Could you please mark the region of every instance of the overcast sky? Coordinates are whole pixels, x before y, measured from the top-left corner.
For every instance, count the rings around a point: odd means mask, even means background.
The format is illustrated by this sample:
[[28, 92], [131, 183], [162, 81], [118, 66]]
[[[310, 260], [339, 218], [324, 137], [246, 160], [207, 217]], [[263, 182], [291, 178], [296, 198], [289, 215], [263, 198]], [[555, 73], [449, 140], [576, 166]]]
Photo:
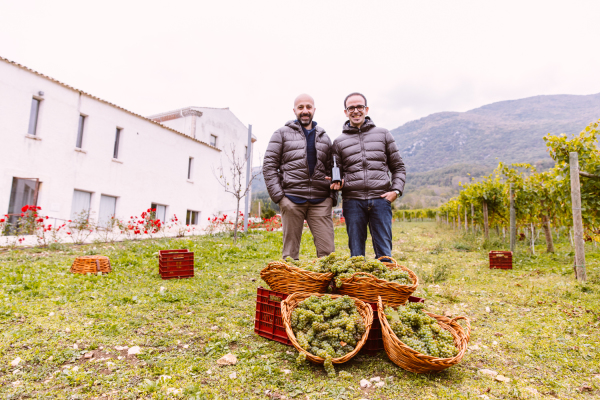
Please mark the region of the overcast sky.
[[464, 111], [493, 102], [545, 94], [590, 94], [600, 92], [600, 33], [598, 29], [599, 1], [369, 1], [365, 0], [275, 1], [103, 1], [96, 4], [82, 1], [0, 1], [0, 55], [144, 116], [187, 106], [229, 107], [244, 124], [252, 124], [262, 155], [272, 132], [294, 117], [292, 110], [294, 97], [304, 91], [316, 98], [316, 120], [334, 140], [344, 124], [343, 98], [356, 90], [366, 94], [375, 124], [390, 129], [439, 111]]

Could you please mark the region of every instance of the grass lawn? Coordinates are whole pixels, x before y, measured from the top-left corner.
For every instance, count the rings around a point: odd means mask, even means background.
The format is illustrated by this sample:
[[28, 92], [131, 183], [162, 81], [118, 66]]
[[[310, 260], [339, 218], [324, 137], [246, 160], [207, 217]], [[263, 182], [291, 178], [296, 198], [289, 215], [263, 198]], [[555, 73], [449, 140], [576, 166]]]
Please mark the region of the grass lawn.
[[[264, 285], [258, 274], [268, 261], [281, 257], [281, 232], [255, 232], [241, 238], [236, 246], [229, 237], [202, 237], [77, 246], [67, 245], [55, 250], [31, 249], [0, 252], [0, 397], [7, 399], [31, 398], [90, 399], [178, 398], [195, 399], [338, 399], [599, 398], [600, 390], [600, 252], [587, 247], [588, 284], [579, 286], [574, 280], [572, 250], [567, 242], [557, 244], [556, 254], [543, 254], [544, 244], [539, 245], [533, 257], [521, 243], [513, 270], [489, 270], [485, 246], [480, 240], [428, 222], [394, 223], [394, 257], [415, 271], [422, 282], [415, 295], [426, 298], [427, 309], [436, 313], [469, 316], [473, 328], [469, 351], [461, 363], [440, 373], [417, 375], [394, 366], [383, 351], [374, 356], [360, 355], [335, 369], [345, 377], [328, 378], [321, 365], [295, 365], [295, 349], [261, 338], [253, 333], [257, 286]], [[185, 247], [195, 252], [196, 276], [192, 279], [163, 281], [158, 277], [157, 251]], [[77, 255], [98, 254], [110, 256], [114, 271], [106, 276], [84, 276], [69, 274], [69, 266]], [[358, 381], [378, 376], [387, 383], [381, 389], [361, 389]], [[316, 255], [309, 232], [304, 235], [301, 254], [311, 258]], [[239, 358], [236, 366], [219, 367], [215, 360], [230, 352]], [[345, 228], [336, 228], [336, 245], [340, 252], [347, 252]], [[503, 383], [480, 371], [487, 368], [511, 379]], [[140, 346], [142, 352], [133, 356], [119, 346]], [[19, 358], [23, 360], [15, 366], [10, 363]]]

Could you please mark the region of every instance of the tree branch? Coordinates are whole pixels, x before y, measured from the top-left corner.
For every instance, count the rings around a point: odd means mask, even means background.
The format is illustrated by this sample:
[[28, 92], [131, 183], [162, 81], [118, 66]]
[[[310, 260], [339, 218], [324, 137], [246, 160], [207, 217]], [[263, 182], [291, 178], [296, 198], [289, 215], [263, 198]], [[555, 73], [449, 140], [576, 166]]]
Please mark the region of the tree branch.
[[579, 170], [579, 175], [585, 177], [592, 179], [599, 180], [600, 180], [600, 175], [594, 175], [586, 172], [580, 171]]

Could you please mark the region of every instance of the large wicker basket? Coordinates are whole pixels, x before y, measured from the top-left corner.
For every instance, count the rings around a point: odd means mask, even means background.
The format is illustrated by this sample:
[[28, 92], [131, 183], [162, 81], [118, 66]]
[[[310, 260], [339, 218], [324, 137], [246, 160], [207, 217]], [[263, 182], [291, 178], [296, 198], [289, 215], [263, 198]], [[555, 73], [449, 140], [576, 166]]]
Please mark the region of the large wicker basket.
[[[437, 372], [453, 366], [461, 361], [467, 349], [471, 330], [469, 320], [465, 317], [461, 316], [450, 319], [446, 317], [427, 312], [426, 314], [436, 319], [441, 327], [451, 333], [454, 338], [454, 343], [458, 350], [458, 354], [451, 358], [438, 358], [420, 353], [407, 346], [401, 341], [397, 337], [392, 330], [384, 312], [381, 296], [378, 300], [378, 315], [381, 325], [384, 348], [389, 358], [398, 366], [406, 370], [417, 373]], [[466, 328], [463, 328], [457, 321], [462, 319], [466, 321]]]
[[89, 256], [83, 256], [76, 258], [71, 267], [70, 271], [73, 273], [85, 274], [90, 273], [96, 274], [96, 273], [100, 272], [104, 274], [111, 272], [111, 267], [109, 258], [105, 256], [95, 255]]
[[[339, 295], [335, 295], [316, 293], [306, 293], [296, 292], [281, 302], [281, 312], [284, 326], [289, 339], [294, 347], [300, 352], [304, 353], [307, 359], [315, 363], [323, 364], [325, 359], [309, 353], [299, 346], [294, 333], [291, 327], [291, 315], [293, 310], [299, 303], [313, 295], [320, 297], [326, 295], [334, 298], [343, 297]], [[332, 359], [332, 363], [340, 364], [348, 361], [357, 354], [366, 342], [373, 322], [373, 313], [370, 305], [360, 300], [354, 298], [355, 304], [364, 321], [365, 327], [365, 332], [353, 351], [341, 357]]]
[[304, 270], [295, 266], [286, 263], [282, 261], [272, 261], [261, 272], [261, 278], [269, 285], [270, 289], [279, 292], [290, 294], [297, 292], [316, 293], [325, 293], [330, 282], [334, 275], [333, 273], [320, 273]]
[[409, 297], [416, 289], [418, 285], [418, 278], [414, 272], [407, 268], [398, 264], [392, 257], [381, 257], [380, 260], [383, 258], [391, 259], [392, 263], [384, 262], [387, 267], [391, 269], [401, 269], [408, 272], [410, 278], [413, 283], [412, 285], [405, 285], [380, 279], [371, 274], [364, 272], [357, 272], [350, 277], [342, 280], [342, 284], [335, 292], [357, 298], [365, 302], [372, 303], [377, 303], [379, 295], [383, 298], [386, 304], [396, 306], [401, 305], [406, 303]]

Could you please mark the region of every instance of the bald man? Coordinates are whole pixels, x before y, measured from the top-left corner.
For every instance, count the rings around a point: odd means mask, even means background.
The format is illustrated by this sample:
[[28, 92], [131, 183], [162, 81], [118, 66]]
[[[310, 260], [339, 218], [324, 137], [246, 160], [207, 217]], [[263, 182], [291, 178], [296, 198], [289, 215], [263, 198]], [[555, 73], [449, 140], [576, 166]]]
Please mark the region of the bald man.
[[281, 208], [283, 237], [283, 258], [290, 257], [298, 259], [304, 220], [306, 220], [313, 235], [318, 257], [326, 256], [335, 251], [332, 215], [332, 208], [337, 202], [337, 191], [331, 191], [329, 181], [325, 178], [331, 176], [331, 141], [323, 129], [312, 119], [316, 110], [313, 98], [305, 93], [295, 98], [293, 111], [297, 119], [289, 121], [281, 128], [274, 132], [267, 147], [263, 164], [263, 175], [270, 197]]

